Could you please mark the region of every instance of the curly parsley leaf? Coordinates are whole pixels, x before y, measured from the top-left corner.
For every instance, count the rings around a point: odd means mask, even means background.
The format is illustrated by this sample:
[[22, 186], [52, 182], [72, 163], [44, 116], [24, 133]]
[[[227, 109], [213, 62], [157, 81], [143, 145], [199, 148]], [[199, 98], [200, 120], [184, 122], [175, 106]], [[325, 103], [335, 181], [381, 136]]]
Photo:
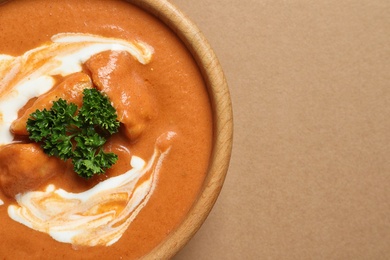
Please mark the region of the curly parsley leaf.
[[31, 114], [27, 122], [27, 128], [30, 140], [40, 143], [45, 153], [51, 156], [55, 156], [63, 160], [71, 159], [76, 173], [82, 177], [89, 178], [97, 174], [101, 174], [114, 165], [118, 159], [117, 155], [113, 153], [106, 153], [101, 149], [106, 142], [106, 137], [118, 132], [120, 124], [117, 118], [116, 110], [111, 104], [108, 98], [95, 89], [85, 89], [83, 92], [83, 104], [80, 109], [74, 104], [62, 99], [53, 102], [53, 107], [49, 110], [37, 110]]
[[116, 133], [119, 127], [119, 123], [115, 109], [111, 104], [107, 96], [102, 95], [98, 90], [94, 91], [84, 91], [84, 100], [83, 105], [80, 110], [78, 115], [79, 119], [86, 125], [94, 126], [106, 131], [110, 134]]

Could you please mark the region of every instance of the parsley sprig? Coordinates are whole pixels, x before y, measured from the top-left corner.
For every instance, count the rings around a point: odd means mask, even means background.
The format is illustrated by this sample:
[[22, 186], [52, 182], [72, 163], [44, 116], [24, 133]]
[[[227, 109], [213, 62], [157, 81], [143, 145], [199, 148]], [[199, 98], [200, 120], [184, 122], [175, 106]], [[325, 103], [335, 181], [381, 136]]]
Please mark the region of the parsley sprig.
[[102, 148], [108, 137], [118, 131], [120, 124], [118, 120], [115, 108], [111, 105], [110, 100], [96, 89], [85, 89], [83, 92], [83, 103], [80, 109], [73, 103], [69, 103], [65, 100], [61, 99], [54, 101], [51, 109], [37, 110], [31, 114], [27, 122], [27, 128], [30, 140], [40, 143], [45, 153], [51, 156], [55, 156], [63, 160], [71, 159], [76, 173], [82, 177], [89, 178], [97, 174], [103, 173], [119, 160], [116, 154], [109, 152], [104, 152]]

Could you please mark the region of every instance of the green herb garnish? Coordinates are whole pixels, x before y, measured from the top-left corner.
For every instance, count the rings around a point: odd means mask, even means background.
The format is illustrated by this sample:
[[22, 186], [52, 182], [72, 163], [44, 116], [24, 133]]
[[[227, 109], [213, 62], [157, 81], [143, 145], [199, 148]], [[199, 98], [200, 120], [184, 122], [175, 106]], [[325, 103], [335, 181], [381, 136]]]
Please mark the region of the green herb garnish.
[[62, 99], [53, 102], [53, 107], [49, 110], [37, 110], [31, 114], [27, 122], [27, 128], [30, 140], [40, 143], [45, 153], [51, 156], [55, 156], [63, 160], [71, 159], [76, 173], [82, 177], [89, 178], [97, 174], [102, 174], [119, 160], [117, 154], [104, 152], [102, 148], [106, 141], [106, 138], [118, 131], [120, 123], [117, 119], [116, 111], [110, 102], [108, 98], [95, 89], [85, 89], [83, 92], [83, 103], [80, 109], [74, 104]]

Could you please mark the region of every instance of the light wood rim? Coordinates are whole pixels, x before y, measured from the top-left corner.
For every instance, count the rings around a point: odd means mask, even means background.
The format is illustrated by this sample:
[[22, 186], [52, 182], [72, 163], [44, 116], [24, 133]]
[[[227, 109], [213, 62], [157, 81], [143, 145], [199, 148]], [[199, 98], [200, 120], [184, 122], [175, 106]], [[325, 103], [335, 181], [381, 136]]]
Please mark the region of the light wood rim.
[[208, 90], [213, 110], [214, 126], [214, 143], [208, 175], [204, 183], [202, 192], [190, 211], [188, 215], [177, 229], [170, 234], [169, 237], [145, 257], [145, 259], [167, 259], [173, 257], [193, 236], [201, 226], [209, 214], [221, 190], [228, 169], [232, 148], [233, 126], [233, 120], [231, 102], [230, 96], [226, 80], [216, 55], [199, 29], [187, 16], [171, 3], [165, 0], [129, 0], [127, 1], [138, 6], [152, 14], [162, 21], [174, 31], [181, 39], [190, 51], [197, 63], [204, 77]]

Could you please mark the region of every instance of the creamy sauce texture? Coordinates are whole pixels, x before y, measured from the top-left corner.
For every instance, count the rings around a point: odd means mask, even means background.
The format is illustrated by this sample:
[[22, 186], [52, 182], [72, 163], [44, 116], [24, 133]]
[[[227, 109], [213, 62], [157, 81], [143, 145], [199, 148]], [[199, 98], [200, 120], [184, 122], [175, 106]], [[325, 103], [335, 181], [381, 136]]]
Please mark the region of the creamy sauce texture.
[[17, 118], [18, 111], [32, 98], [37, 97], [45, 93], [53, 87], [56, 82], [52, 77], [57, 75], [66, 76], [73, 73], [80, 72], [84, 63], [92, 56], [101, 52], [109, 50], [114, 51], [125, 51], [131, 54], [142, 64], [148, 64], [152, 57], [153, 48], [142, 42], [137, 42], [131, 43], [120, 39], [108, 38], [93, 35], [78, 33], [61, 33], [51, 37], [51, 42], [29, 51], [18, 57], [13, 57], [5, 55], [0, 55], [0, 116], [0, 145], [11, 143], [14, 137], [10, 133], [9, 129], [13, 121]]
[[[205, 85], [194, 60], [179, 39], [164, 25], [150, 15], [124, 1], [116, 0], [56, 1], [34, 0], [12, 0], [0, 6], [0, 220], [0, 258], [55, 259], [59, 258], [86, 259], [106, 258], [115, 259], [131, 259], [141, 257], [160, 243], [179, 225], [196, 199], [206, 173], [212, 144], [212, 123], [211, 110]], [[106, 174], [97, 176], [90, 180], [84, 180], [74, 174], [70, 164], [46, 157], [37, 146], [26, 144], [23, 114], [31, 108], [45, 106], [50, 99], [64, 95], [70, 98], [76, 97], [80, 87], [97, 87], [108, 95], [117, 111], [122, 123], [121, 131], [110, 138], [104, 148], [118, 154], [119, 160]], [[78, 79], [83, 81], [83, 85], [75, 85]]]
[[[131, 162], [132, 169], [118, 176], [110, 178], [101, 182], [89, 190], [79, 193], [73, 193], [57, 188], [53, 185], [48, 185], [45, 191], [31, 191], [16, 195], [17, 205], [8, 206], [8, 214], [12, 219], [38, 231], [47, 233], [57, 241], [71, 244], [75, 246], [93, 246], [100, 245], [109, 246], [118, 241], [142, 208], [146, 205], [156, 186], [159, 169], [164, 158], [168, 151], [163, 151], [161, 147], [156, 147], [151, 160], [146, 164], [143, 159], [133, 156]], [[139, 184], [142, 177], [148, 178]]]

